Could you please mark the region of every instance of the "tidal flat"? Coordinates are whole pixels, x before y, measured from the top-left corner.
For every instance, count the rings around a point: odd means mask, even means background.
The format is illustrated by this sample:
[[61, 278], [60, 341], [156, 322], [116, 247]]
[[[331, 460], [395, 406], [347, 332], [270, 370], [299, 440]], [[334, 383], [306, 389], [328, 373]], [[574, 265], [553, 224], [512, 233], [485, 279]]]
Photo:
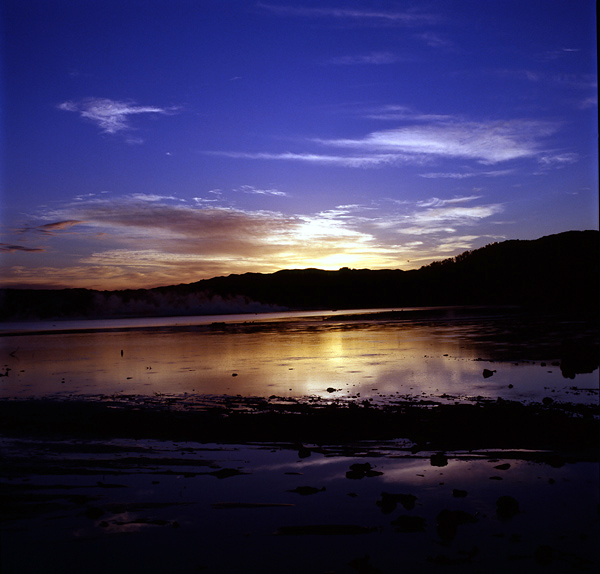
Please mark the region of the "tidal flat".
[[527, 316], [517, 312], [455, 309], [264, 318], [255, 316], [173, 324], [111, 325], [99, 329], [55, 327], [6, 331], [2, 337], [3, 367], [1, 408], [2, 572], [360, 572], [543, 572], [596, 571], [599, 565], [599, 429], [596, 323], [574, 318]]

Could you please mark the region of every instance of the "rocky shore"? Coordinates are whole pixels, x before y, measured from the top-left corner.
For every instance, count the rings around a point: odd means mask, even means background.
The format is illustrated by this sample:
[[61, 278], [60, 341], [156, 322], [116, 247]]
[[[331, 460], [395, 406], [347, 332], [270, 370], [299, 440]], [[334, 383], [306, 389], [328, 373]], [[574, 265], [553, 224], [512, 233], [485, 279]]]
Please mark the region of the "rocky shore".
[[101, 397], [96, 400], [74, 399], [8, 400], [0, 401], [0, 431], [8, 435], [59, 436], [100, 439], [115, 438], [137, 438], [167, 440], [192, 440], [202, 442], [235, 442], [260, 441], [329, 444], [369, 440], [406, 439], [417, 448], [425, 444], [434, 449], [520, 448], [579, 452], [597, 449], [600, 445], [600, 407], [596, 404], [557, 403], [547, 396], [541, 402], [527, 405], [515, 401], [478, 399], [470, 403], [449, 404], [430, 400], [394, 400], [382, 406], [374, 406], [369, 400], [341, 401], [326, 401], [319, 398], [293, 400], [278, 397], [258, 398], [233, 396], [213, 397], [188, 397], [141, 397], [133, 396]]
[[366, 401], [288, 400], [283, 398], [124, 396], [77, 400], [5, 400], [0, 402], [3, 460], [0, 485], [3, 572], [116, 572], [229, 572], [377, 574], [397, 572], [507, 572], [557, 573], [595, 571], [598, 566], [598, 483], [600, 423], [597, 405], [559, 404], [548, 399], [530, 406], [506, 401], [477, 400], [469, 404], [447, 404], [430, 400], [400, 400], [377, 407]]

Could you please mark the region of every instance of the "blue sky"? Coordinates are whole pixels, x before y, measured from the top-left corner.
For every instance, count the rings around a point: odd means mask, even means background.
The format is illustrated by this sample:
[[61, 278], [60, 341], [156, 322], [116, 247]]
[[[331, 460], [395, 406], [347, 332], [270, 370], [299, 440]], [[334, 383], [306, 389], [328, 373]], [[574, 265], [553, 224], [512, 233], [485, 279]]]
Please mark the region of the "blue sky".
[[413, 268], [497, 241], [536, 238], [573, 229], [598, 229], [596, 5], [592, 0], [502, 1], [439, 0], [410, 2], [119, 0], [3, 0], [2, 5], [2, 209], [0, 247], [3, 286], [74, 287], [113, 289], [178, 284], [229, 273], [270, 272], [286, 268]]

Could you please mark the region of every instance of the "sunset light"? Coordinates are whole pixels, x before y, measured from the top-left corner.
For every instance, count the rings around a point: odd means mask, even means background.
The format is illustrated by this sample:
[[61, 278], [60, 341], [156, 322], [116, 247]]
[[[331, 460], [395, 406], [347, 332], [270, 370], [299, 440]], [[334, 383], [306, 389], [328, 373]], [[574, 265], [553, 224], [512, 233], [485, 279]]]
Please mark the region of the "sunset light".
[[4, 129], [1, 236], [2, 286], [115, 289], [180, 284], [232, 273], [271, 272], [292, 267], [410, 269], [506, 239], [532, 239], [564, 231], [598, 228], [597, 107], [596, 54], [594, 3], [488, 2], [484, 10], [474, 2], [390, 3], [378, 8], [367, 3], [273, 2], [104, 1], [91, 3], [3, 1]]
[[600, 390], [600, 261], [596, 1], [578, 0], [0, 0], [0, 440], [2, 444], [0, 562], [1, 574], [60, 572], [66, 574], [259, 573], [263, 574], [526, 573], [599, 572]]

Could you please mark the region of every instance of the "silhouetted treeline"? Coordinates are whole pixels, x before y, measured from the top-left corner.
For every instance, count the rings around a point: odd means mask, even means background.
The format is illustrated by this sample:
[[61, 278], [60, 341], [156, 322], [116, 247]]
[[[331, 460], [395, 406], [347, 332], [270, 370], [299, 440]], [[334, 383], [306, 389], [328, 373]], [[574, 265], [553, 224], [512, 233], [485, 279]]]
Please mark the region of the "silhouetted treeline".
[[193, 283], [145, 290], [99, 291], [82, 289], [42, 290], [3, 289], [0, 293], [2, 301], [0, 319], [11, 319], [191, 315], [266, 311], [282, 309], [342, 309], [450, 305], [517, 305], [534, 308], [598, 313], [600, 231], [591, 230], [566, 232], [530, 241], [513, 240], [492, 244], [412, 271], [353, 269], [343, 268], [337, 271], [327, 271], [315, 269], [285, 270], [270, 274], [249, 273], [209, 279]]

